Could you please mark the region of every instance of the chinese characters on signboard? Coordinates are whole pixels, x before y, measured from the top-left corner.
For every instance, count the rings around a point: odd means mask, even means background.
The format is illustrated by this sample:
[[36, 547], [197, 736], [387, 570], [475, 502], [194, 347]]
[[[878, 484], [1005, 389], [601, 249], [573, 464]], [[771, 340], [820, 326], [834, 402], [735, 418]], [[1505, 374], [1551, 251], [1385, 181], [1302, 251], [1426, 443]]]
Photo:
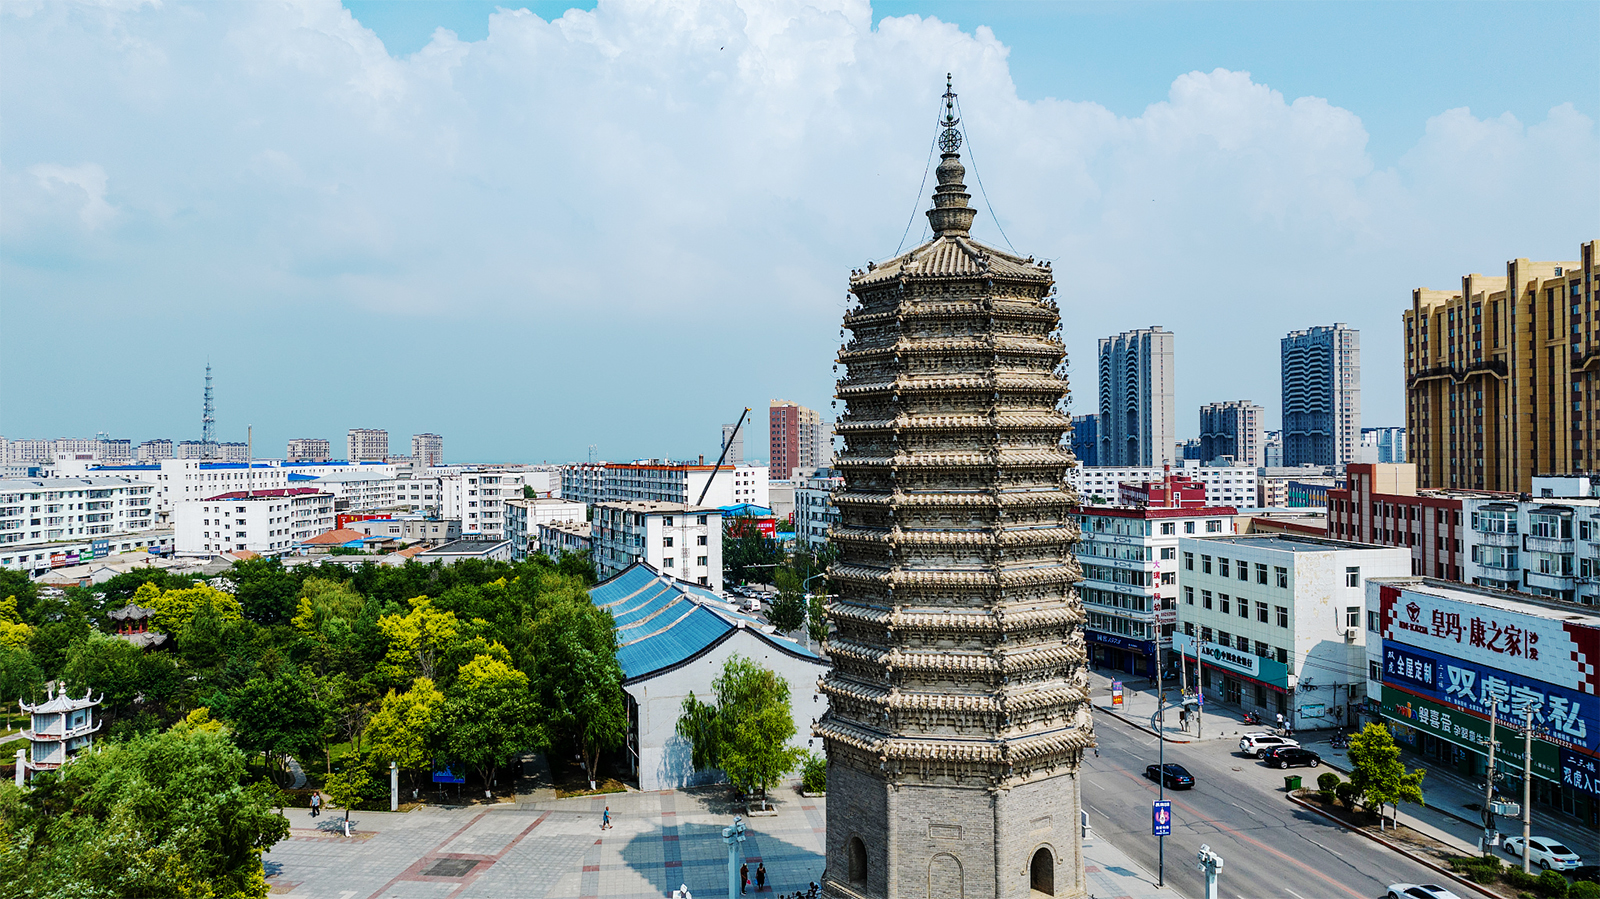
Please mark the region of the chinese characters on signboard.
[[1383, 669], [1385, 681], [1444, 703], [1486, 716], [1492, 710], [1502, 720], [1521, 722], [1524, 709], [1532, 708], [1535, 731], [1540, 737], [1559, 744], [1592, 750], [1600, 749], [1600, 727], [1590, 728], [1590, 722], [1600, 721], [1600, 697], [1582, 694], [1507, 671], [1494, 669], [1386, 640], [1383, 651]]

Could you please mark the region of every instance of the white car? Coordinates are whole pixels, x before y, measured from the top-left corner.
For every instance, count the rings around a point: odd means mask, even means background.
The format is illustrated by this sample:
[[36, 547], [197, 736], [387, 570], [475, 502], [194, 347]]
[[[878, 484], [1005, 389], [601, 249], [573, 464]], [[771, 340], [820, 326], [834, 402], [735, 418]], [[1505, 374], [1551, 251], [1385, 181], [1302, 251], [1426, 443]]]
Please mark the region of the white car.
[[[1536, 864], [1543, 869], [1566, 870], [1580, 866], [1581, 860], [1577, 854], [1553, 838], [1538, 836], [1527, 839], [1529, 864]], [[1502, 846], [1507, 854], [1520, 859], [1523, 852], [1523, 837], [1515, 836], [1504, 839]]]
[[1264, 732], [1244, 734], [1239, 740], [1239, 749], [1241, 753], [1263, 759], [1269, 751], [1282, 747], [1300, 747], [1298, 741]]
[[1387, 899], [1461, 899], [1458, 895], [1443, 887], [1433, 884], [1424, 884], [1420, 885], [1399, 883], [1390, 885], [1387, 889]]
[[762, 612], [762, 605], [759, 599], [753, 598], [749, 598], [744, 601], [741, 606], [741, 611], [751, 614]]

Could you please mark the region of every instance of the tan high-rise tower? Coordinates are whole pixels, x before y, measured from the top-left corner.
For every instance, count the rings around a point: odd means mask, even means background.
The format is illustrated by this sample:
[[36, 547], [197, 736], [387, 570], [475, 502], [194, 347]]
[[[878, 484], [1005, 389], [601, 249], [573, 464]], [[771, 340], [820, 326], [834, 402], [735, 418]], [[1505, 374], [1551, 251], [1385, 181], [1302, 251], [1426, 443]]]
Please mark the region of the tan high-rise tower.
[[1071, 550], [1079, 534], [1066, 509], [1077, 500], [1064, 478], [1074, 459], [1061, 441], [1071, 422], [1058, 409], [1067, 389], [1050, 266], [982, 246], [968, 235], [976, 211], [968, 206], [952, 93], [948, 93], [929, 243], [852, 276], [850, 289], [859, 303], [843, 320], [854, 337], [840, 350], [843, 451], [837, 462], [846, 484], [834, 497], [841, 519], [830, 535], [841, 551], [830, 577], [838, 598], [829, 608], [832, 670], [823, 684], [831, 708], [817, 725], [829, 758], [825, 894], [836, 898], [964, 897], [1084, 896], [1079, 822], [1081, 754], [1093, 741], [1084, 667], [1083, 612], [1073, 586], [1082, 576]]

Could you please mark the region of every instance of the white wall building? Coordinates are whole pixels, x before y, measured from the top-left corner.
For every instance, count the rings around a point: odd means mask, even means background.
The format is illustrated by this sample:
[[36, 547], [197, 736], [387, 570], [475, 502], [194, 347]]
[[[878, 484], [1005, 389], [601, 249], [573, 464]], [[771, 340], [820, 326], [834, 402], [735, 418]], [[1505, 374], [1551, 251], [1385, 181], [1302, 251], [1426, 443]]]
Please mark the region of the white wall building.
[[797, 540], [814, 552], [819, 551], [829, 543], [829, 529], [839, 521], [839, 512], [832, 502], [833, 490], [843, 487], [844, 480], [835, 469], [824, 468], [816, 471], [812, 476], [801, 479], [795, 491], [795, 512]]
[[1178, 629], [1173, 638], [1173, 650], [1186, 656], [1191, 688], [1197, 651], [1201, 683], [1209, 700], [1219, 700], [1271, 716], [1282, 713], [1295, 728], [1345, 727], [1359, 720], [1352, 710], [1364, 702], [1365, 654], [1361, 619], [1367, 579], [1405, 576], [1411, 571], [1410, 549], [1403, 547], [1380, 547], [1319, 538], [1278, 535], [1245, 535], [1211, 538], [1187, 537], [1180, 539]]
[[43, 479], [0, 479], [0, 548], [21, 544], [81, 539], [88, 540], [154, 529], [156, 522], [153, 486], [125, 477], [56, 477]]
[[297, 438], [289, 440], [287, 445], [286, 460], [291, 463], [298, 462], [326, 462], [331, 460], [331, 444], [329, 440], [318, 438]]
[[[1206, 485], [1206, 503], [1212, 506], [1255, 507], [1258, 496], [1257, 469], [1246, 466], [1223, 466], [1203, 465], [1197, 460], [1186, 460], [1171, 466], [1170, 474], [1187, 476]], [[1078, 490], [1080, 497], [1087, 501], [1093, 497], [1102, 497], [1108, 502], [1115, 502], [1118, 496], [1118, 485], [1122, 483], [1139, 483], [1162, 480], [1166, 470], [1160, 466], [1078, 466], [1068, 471], [1067, 480]]]
[[[770, 508], [767, 466], [758, 465], [716, 466], [696, 463], [672, 463], [647, 460], [634, 463], [608, 463], [605, 470], [604, 502], [668, 502], [723, 506], [747, 503]], [[704, 501], [699, 500], [704, 491]]]
[[1158, 664], [1165, 670], [1177, 621], [1178, 571], [1178, 547], [1181, 537], [1233, 535], [1236, 509], [1232, 507], [1170, 508], [1081, 506], [1075, 510], [1082, 534], [1075, 551], [1085, 576], [1078, 589], [1088, 618], [1084, 631], [1091, 662], [1096, 666], [1155, 678]]
[[706, 506], [698, 507], [680, 503], [642, 502], [597, 503], [594, 510], [592, 538], [595, 565], [600, 578], [605, 579], [640, 561], [675, 578], [707, 586], [720, 595], [722, 588], [722, 515], [718, 508]]
[[541, 496], [558, 488], [558, 474], [553, 467], [512, 467], [508, 466], [456, 469], [433, 469], [439, 473], [440, 517], [461, 519], [464, 534], [499, 539], [506, 538], [506, 500], [523, 498], [525, 485]]
[[1556, 492], [1587, 492], [1587, 478], [1536, 479], [1535, 491], [1549, 494], [1537, 499], [1522, 500], [1512, 496], [1462, 496], [1462, 516], [1468, 527], [1461, 531], [1467, 543], [1461, 577], [1466, 583], [1593, 605], [1600, 602], [1600, 498], [1557, 496]]
[[298, 543], [332, 529], [335, 524], [334, 497], [312, 486], [248, 492], [234, 491], [179, 503], [174, 516], [179, 554], [212, 555], [235, 550], [247, 550], [264, 555], [282, 554]]
[[347, 433], [347, 450], [346, 459], [351, 462], [370, 461], [384, 461], [388, 458], [390, 450], [388, 432], [384, 429], [350, 428]]
[[637, 771], [641, 791], [664, 790], [721, 781], [721, 772], [693, 770], [689, 743], [675, 731], [684, 699], [692, 692], [703, 699], [713, 696], [711, 682], [720, 676], [727, 660], [736, 653], [774, 672], [789, 684], [795, 734], [789, 744], [798, 748], [812, 747], [811, 723], [826, 711], [827, 703], [816, 687], [829, 666], [812, 651], [773, 632], [772, 627], [737, 614], [709, 590], [669, 578], [645, 565], [635, 565], [613, 575], [590, 590], [591, 601], [612, 613], [615, 622], [631, 727], [625, 742]]
[[592, 525], [586, 522], [568, 521], [558, 521], [540, 524], [537, 531], [538, 551], [552, 559], [559, 560], [561, 556], [573, 552], [592, 552]]
[[512, 542], [512, 559], [517, 561], [542, 551], [540, 540], [540, 526], [554, 522], [584, 522], [587, 517], [587, 508], [584, 504], [553, 497], [538, 497], [529, 499], [522, 498], [507, 500], [505, 504], [506, 522], [505, 536]]

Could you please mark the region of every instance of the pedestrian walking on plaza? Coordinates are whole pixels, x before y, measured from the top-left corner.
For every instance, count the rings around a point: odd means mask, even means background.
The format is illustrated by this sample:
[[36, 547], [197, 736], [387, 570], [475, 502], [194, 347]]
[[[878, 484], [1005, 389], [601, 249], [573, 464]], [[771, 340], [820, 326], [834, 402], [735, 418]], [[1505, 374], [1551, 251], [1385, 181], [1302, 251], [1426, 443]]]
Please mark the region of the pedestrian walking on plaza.
[[601, 830], [612, 828], [610, 817], [609, 806], [606, 806], [603, 815]]
[[758, 866], [756, 873], [756, 881], [758, 893], [764, 889], [766, 881], [766, 870], [763, 861]]
[[314, 790], [310, 797], [309, 802], [311, 817], [314, 818], [319, 816], [322, 803], [322, 799], [319, 791]]
[[740, 879], [741, 883], [740, 890], [741, 894], [747, 893], [747, 888], [749, 881], [749, 869], [747, 863], [740, 866]]

